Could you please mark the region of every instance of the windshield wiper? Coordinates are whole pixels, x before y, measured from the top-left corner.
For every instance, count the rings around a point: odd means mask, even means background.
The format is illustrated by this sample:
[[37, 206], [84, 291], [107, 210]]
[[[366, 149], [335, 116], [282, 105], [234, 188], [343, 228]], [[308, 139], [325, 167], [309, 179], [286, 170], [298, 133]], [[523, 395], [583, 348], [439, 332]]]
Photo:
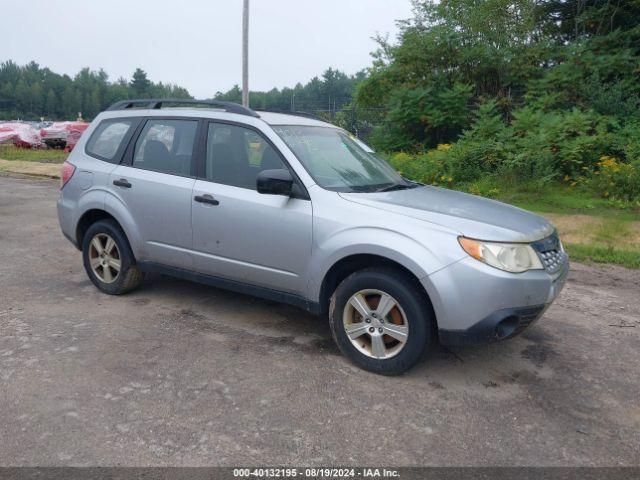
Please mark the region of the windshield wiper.
[[391, 191], [409, 189], [415, 188], [418, 186], [417, 185], [409, 183], [398, 183], [380, 189], [375, 191], [378, 192], [387, 192]]

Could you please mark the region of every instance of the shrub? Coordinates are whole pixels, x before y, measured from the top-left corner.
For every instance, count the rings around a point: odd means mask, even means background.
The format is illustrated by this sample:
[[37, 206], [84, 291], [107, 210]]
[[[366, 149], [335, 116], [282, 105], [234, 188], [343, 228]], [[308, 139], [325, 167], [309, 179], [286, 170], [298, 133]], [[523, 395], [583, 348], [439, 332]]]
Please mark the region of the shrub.
[[403, 152], [394, 154], [389, 157], [389, 161], [394, 168], [402, 175], [412, 180], [427, 184], [443, 184], [450, 183], [445, 175], [444, 159], [440, 152], [446, 152], [447, 146], [440, 146], [441, 150], [432, 150], [423, 154], [414, 155]]
[[614, 198], [626, 200], [640, 199], [640, 169], [631, 164], [619, 162], [615, 157], [602, 156], [597, 165], [598, 170], [593, 173], [588, 182], [592, 189], [599, 195], [606, 198]]
[[472, 87], [462, 84], [455, 84], [450, 88], [401, 88], [396, 90], [390, 95], [389, 110], [383, 122], [374, 131], [370, 141], [377, 147], [384, 151], [402, 150], [419, 151], [434, 144], [446, 142], [455, 139], [469, 123], [468, 107], [472, 94]]
[[[504, 120], [495, 101], [489, 100], [479, 106], [472, 124], [454, 144], [440, 144], [437, 148], [416, 154], [400, 153], [392, 156], [392, 164], [406, 176], [424, 183], [450, 185], [454, 183], [478, 186], [478, 182], [488, 175], [508, 176], [519, 182], [536, 182], [541, 185], [554, 181], [564, 180], [573, 186], [587, 184], [587, 188], [592, 188], [619, 199], [635, 198], [635, 184], [640, 166], [640, 122], [631, 120], [622, 125], [618, 119], [575, 108], [568, 111], [543, 111], [526, 107], [516, 110], [510, 123]], [[483, 188], [477, 192], [490, 196], [490, 188]], [[615, 168], [611, 163], [608, 158], [615, 158]]]
[[505, 140], [508, 144], [509, 155], [505, 167], [521, 177], [529, 179], [545, 178], [550, 179], [567, 176], [574, 179], [593, 169], [601, 156], [611, 152], [612, 142], [607, 118], [577, 109], [563, 112], [545, 112], [525, 107], [514, 112], [514, 118], [509, 129], [505, 133]]
[[506, 125], [498, 112], [497, 102], [490, 100], [481, 104], [475, 114], [474, 123], [449, 150], [444, 166], [447, 173], [457, 181], [466, 182], [474, 181], [487, 172], [496, 172], [503, 164], [505, 160], [505, 150], [502, 138]]

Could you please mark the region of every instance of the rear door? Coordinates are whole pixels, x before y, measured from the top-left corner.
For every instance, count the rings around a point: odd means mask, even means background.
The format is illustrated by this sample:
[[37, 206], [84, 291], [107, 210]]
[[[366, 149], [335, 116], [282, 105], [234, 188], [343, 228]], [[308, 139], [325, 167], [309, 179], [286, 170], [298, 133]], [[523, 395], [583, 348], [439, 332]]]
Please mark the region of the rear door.
[[[203, 273], [295, 294], [303, 294], [307, 288], [303, 280], [310, 259], [312, 238], [312, 207], [309, 199], [259, 194], [256, 189], [257, 174], [263, 170], [288, 168], [279, 152], [261, 132], [245, 126], [219, 122], [209, 122], [204, 133], [207, 142], [205, 156], [203, 179], [198, 179], [194, 187], [193, 219], [195, 268]], [[203, 197], [211, 202], [202, 202]]]
[[145, 120], [140, 126], [125, 155], [125, 161], [111, 172], [109, 186], [126, 206], [131, 214], [143, 240], [143, 245], [139, 260], [151, 261], [180, 268], [192, 268], [192, 257], [190, 251], [192, 244], [191, 206], [195, 175], [196, 140], [201, 121], [187, 118], [166, 118], [152, 117]]

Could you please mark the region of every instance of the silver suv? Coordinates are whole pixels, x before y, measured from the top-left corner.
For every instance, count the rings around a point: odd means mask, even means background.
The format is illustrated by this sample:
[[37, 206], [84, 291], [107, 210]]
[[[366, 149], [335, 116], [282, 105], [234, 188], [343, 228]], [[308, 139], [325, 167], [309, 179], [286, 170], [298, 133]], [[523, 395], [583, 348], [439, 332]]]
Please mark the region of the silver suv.
[[62, 232], [83, 254], [84, 267], [91, 281], [106, 294], [123, 294], [139, 286], [145, 272], [156, 272], [291, 304], [328, 317], [333, 336], [342, 353], [362, 368], [384, 374], [399, 374], [416, 363], [436, 339], [449, 345], [489, 342], [514, 336], [537, 320], [560, 292], [568, 273], [568, 258], [553, 226], [544, 218], [499, 202], [407, 181], [354, 135], [332, 125], [303, 115], [257, 112], [232, 103], [214, 101], [132, 100], [117, 103], [96, 117], [63, 166], [58, 211]]

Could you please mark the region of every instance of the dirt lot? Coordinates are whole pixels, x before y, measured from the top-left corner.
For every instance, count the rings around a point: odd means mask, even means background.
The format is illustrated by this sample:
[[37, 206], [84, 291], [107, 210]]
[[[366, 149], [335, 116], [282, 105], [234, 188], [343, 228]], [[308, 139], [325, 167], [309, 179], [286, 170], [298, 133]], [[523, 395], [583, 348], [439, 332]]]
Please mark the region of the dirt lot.
[[574, 265], [565, 291], [541, 321], [517, 339], [489, 346], [437, 351], [407, 375], [396, 378], [381, 377], [358, 370], [340, 357], [332, 343], [326, 322], [294, 308], [163, 277], [149, 279], [138, 292], [120, 297], [105, 297], [90, 284], [81, 266], [81, 255], [60, 234], [55, 213], [56, 182], [0, 176], [0, 465], [222, 465], [255, 464], [336, 465], [636, 465], [640, 464], [640, 271]]

